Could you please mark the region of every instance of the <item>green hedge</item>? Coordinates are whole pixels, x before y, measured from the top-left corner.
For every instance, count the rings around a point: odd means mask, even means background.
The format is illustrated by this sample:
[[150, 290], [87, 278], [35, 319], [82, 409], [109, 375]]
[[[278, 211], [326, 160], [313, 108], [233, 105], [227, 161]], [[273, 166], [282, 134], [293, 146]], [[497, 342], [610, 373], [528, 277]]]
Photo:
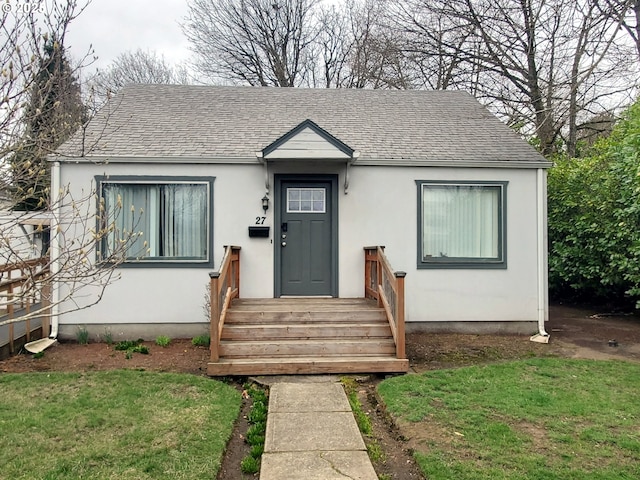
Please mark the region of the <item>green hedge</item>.
[[590, 157], [579, 159], [557, 158], [549, 174], [548, 188], [549, 224], [549, 278], [552, 295], [564, 297], [568, 295], [583, 299], [604, 300], [617, 303], [633, 300], [639, 308], [640, 290], [640, 100], [625, 113], [616, 126], [611, 136], [597, 144]]

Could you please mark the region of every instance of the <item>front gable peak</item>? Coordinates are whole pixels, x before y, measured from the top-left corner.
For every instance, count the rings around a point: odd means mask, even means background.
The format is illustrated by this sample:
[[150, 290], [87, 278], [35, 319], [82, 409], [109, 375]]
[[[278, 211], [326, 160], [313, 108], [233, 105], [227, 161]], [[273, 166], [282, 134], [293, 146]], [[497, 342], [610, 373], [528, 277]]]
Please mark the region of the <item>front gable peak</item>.
[[348, 160], [353, 158], [354, 150], [309, 119], [307, 119], [263, 149], [262, 158], [266, 160], [287, 159], [299, 159]]

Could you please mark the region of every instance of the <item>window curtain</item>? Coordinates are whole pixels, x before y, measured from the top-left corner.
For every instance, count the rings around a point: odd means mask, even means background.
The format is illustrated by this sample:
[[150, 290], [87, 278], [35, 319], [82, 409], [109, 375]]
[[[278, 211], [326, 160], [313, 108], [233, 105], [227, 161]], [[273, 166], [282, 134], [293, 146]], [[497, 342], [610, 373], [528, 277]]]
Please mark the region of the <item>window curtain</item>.
[[498, 258], [499, 208], [500, 187], [491, 186], [441, 185], [423, 185], [423, 254], [424, 258], [435, 257], [468, 258]]
[[122, 240], [128, 240], [125, 254], [126, 258], [174, 258], [205, 259], [207, 254], [207, 186], [199, 184], [104, 184], [103, 191], [107, 216], [106, 222], [114, 227], [106, 238], [107, 256], [117, 252]]
[[[157, 226], [157, 220], [152, 212], [157, 209], [159, 201], [160, 191], [158, 186], [148, 185], [107, 184], [102, 187], [107, 215], [106, 222], [114, 227], [107, 237], [107, 246], [108, 256], [118, 252], [124, 240], [127, 246], [126, 251], [122, 252], [126, 258], [134, 258], [157, 254], [158, 249]], [[138, 235], [141, 231], [142, 235]]]
[[207, 193], [205, 185], [177, 185], [165, 185], [163, 190], [162, 219], [163, 224], [162, 233], [163, 256], [168, 257], [193, 258], [206, 258], [207, 229], [206, 206]]

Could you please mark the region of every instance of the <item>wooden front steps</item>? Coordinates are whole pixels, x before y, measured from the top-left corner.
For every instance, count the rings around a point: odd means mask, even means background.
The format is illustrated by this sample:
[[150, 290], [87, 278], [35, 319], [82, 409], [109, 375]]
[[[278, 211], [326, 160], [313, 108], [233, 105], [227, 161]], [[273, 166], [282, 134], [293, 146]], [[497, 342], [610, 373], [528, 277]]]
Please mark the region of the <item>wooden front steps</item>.
[[396, 359], [396, 347], [383, 309], [377, 307], [374, 301], [363, 299], [306, 298], [280, 298], [276, 299], [235, 299], [227, 313], [220, 340], [219, 361], [208, 363], [208, 374], [214, 376], [237, 375], [348, 373], [382, 372], [389, 373], [408, 372], [408, 359]]

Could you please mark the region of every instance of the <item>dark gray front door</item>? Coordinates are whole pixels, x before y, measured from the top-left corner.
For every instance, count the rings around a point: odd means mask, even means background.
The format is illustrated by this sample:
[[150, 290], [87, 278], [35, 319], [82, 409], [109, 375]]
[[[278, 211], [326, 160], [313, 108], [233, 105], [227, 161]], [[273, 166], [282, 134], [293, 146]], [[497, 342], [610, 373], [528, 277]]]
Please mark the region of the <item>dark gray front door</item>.
[[305, 179], [281, 179], [277, 182], [279, 206], [279, 221], [276, 225], [277, 252], [276, 259], [279, 263], [276, 295], [308, 296], [317, 295], [337, 296], [336, 281], [336, 258], [334, 205], [335, 181], [330, 179], [309, 177]]

